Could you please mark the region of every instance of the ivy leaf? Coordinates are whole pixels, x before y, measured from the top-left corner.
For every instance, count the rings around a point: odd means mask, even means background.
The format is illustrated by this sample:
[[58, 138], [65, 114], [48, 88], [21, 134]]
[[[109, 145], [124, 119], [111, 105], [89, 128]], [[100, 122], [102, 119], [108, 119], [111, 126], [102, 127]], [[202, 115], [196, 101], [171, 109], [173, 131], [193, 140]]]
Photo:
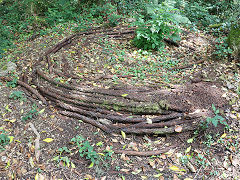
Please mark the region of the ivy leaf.
[[214, 104], [212, 104], [212, 108], [215, 113], [216, 109], [216, 108]]
[[218, 124], [218, 119], [214, 118], [213, 120], [212, 118], [212, 123], [216, 128]]

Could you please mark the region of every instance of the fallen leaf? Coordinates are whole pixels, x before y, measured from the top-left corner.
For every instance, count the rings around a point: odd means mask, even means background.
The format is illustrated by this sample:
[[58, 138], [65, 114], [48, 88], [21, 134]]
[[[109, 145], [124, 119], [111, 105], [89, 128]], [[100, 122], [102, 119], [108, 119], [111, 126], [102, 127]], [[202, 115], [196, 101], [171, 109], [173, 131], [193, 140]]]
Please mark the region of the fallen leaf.
[[126, 135], [124, 131], [121, 131], [121, 136], [122, 134], [123, 139], [126, 139]]
[[39, 180], [39, 177], [38, 172], [35, 176], [35, 180]]
[[149, 163], [152, 168], [156, 168], [155, 161], [156, 160], [150, 160]]
[[115, 143], [119, 142], [118, 141], [117, 139], [113, 138], [112, 137], [112, 141]]
[[173, 180], [179, 180], [178, 176], [175, 174], [173, 176]]
[[165, 154], [161, 154], [163, 155], [160, 155], [161, 160], [162, 159], [166, 159], [167, 158]]
[[106, 148], [104, 148], [108, 151], [111, 151], [111, 147], [110, 146], [106, 146]]
[[122, 153], [120, 158], [125, 161], [129, 161], [131, 159], [129, 157], [124, 154], [123, 155]]
[[120, 171], [125, 172], [126, 172], [126, 173], [130, 171], [129, 169], [120, 169]]
[[223, 134], [222, 135], [220, 138], [225, 138], [227, 134], [225, 133]]
[[123, 94], [120, 96], [125, 97], [129, 94]]
[[136, 169], [131, 173], [135, 175], [140, 173], [142, 170], [140, 169]]
[[128, 147], [134, 149], [132, 150], [138, 151], [137, 144], [133, 142], [129, 143]]
[[37, 113], [42, 114], [45, 110], [45, 108], [44, 108]]
[[176, 132], [182, 132], [182, 128], [183, 130], [182, 126], [176, 126], [175, 129]]
[[100, 180], [106, 180], [106, 176], [104, 176], [100, 178], [102, 179]]
[[171, 166], [168, 168], [174, 171], [187, 171], [184, 169], [180, 169], [176, 166], [172, 165], [174, 166]]
[[152, 176], [155, 176], [153, 177], [159, 178], [164, 174], [160, 173]]
[[87, 174], [85, 175], [85, 179], [91, 179], [89, 180], [93, 179], [91, 175]]
[[5, 119], [2, 121], [5, 121], [13, 123], [17, 120], [16, 119], [8, 120], [10, 119]]
[[53, 141], [55, 139], [49, 138], [47, 138], [42, 141], [49, 143]]
[[152, 119], [148, 118], [147, 119], [147, 124], [152, 124]]
[[235, 155], [232, 159], [232, 165], [236, 167], [240, 164], [240, 159], [236, 156]]
[[94, 162], [91, 162], [91, 163], [88, 168], [92, 168], [94, 164]]
[[72, 168], [76, 168], [75, 164], [71, 162], [71, 166]]
[[29, 164], [30, 164], [33, 169], [35, 165], [32, 157], [30, 157], [29, 160]]
[[191, 146], [189, 146], [185, 151], [185, 153], [189, 153], [191, 149]]
[[13, 141], [14, 137], [15, 136], [8, 136], [10, 140], [9, 143], [11, 143]]
[[30, 147], [30, 150], [33, 154], [35, 151], [35, 146], [33, 145]]
[[195, 138], [191, 138], [187, 140], [187, 143], [192, 143], [194, 139]]

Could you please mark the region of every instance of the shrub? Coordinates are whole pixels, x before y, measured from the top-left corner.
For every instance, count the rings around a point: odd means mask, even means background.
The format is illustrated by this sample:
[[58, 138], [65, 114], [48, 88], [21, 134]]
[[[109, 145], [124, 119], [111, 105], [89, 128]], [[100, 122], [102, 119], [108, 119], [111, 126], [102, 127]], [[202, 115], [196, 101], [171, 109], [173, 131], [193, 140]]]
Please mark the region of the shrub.
[[180, 40], [179, 32], [181, 31], [179, 27], [180, 24], [186, 24], [190, 23], [190, 22], [187, 17], [184, 16], [180, 14], [180, 10], [175, 8], [171, 2], [172, 1], [166, 1], [160, 4], [154, 4], [154, 3], [146, 5], [146, 12], [145, 16], [140, 17], [136, 23], [138, 27], [136, 31], [136, 36], [133, 42], [138, 48], [142, 48], [146, 50], [153, 49], [158, 49], [158, 50], [164, 47], [164, 43], [163, 40], [164, 38], [169, 39], [176, 41]]

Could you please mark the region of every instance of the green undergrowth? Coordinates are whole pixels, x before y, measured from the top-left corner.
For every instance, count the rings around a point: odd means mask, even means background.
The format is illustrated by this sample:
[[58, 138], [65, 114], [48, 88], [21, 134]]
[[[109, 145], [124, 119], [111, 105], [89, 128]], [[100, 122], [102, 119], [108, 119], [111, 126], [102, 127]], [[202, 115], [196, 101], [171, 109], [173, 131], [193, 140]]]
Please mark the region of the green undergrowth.
[[68, 167], [75, 168], [75, 167], [74, 163], [70, 160], [70, 156], [73, 155], [73, 152], [76, 148], [80, 158], [86, 159], [89, 163], [88, 169], [89, 168], [98, 168], [101, 166], [108, 167], [108, 163], [112, 158], [112, 156], [113, 152], [112, 147], [108, 147], [100, 152], [98, 152], [94, 149], [96, 149], [103, 146], [103, 142], [99, 142], [94, 145], [95, 144], [90, 144], [90, 142], [82, 136], [81, 135], [77, 135], [77, 136], [71, 139], [71, 145], [72, 143], [71, 149], [65, 146], [60, 148], [57, 151], [57, 155], [52, 159], [59, 164], [57, 165], [61, 164]]
[[0, 128], [0, 152], [4, 150], [5, 150], [5, 146], [9, 144], [10, 142], [10, 138], [5, 130], [4, 130]]
[[[239, 154], [239, 148], [240, 142], [236, 134], [237, 132], [232, 129], [228, 124], [225, 118], [223, 113], [220, 114], [220, 110], [213, 105], [212, 104], [212, 109], [214, 113], [213, 117], [208, 117], [200, 124], [198, 129], [194, 133], [193, 137], [187, 140], [187, 142], [189, 145], [185, 151], [185, 152], [177, 154], [182, 165], [189, 168], [193, 169], [201, 169], [205, 172], [209, 172], [207, 178], [219, 176], [226, 180], [225, 174], [220, 170], [211, 164], [215, 164], [217, 161], [217, 159], [213, 158], [216, 151], [219, 152], [223, 151], [226, 149], [234, 155]], [[200, 141], [204, 146], [202, 150], [192, 148], [192, 143], [197, 143], [194, 141]]]

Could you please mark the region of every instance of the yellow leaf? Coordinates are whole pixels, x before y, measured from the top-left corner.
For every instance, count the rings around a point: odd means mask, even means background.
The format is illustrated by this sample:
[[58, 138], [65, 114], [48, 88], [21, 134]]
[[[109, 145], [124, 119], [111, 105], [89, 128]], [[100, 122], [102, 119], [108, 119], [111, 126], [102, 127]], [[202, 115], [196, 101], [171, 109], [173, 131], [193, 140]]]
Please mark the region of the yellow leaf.
[[227, 134], [225, 133], [223, 134], [222, 134], [221, 138], [225, 138]]
[[71, 162], [71, 166], [72, 168], [76, 168], [75, 164]]
[[35, 177], [35, 180], [39, 180], [39, 177], [38, 172]]
[[191, 146], [189, 146], [185, 151], [185, 153], [189, 153], [191, 149]]
[[92, 162], [89, 166], [88, 168], [92, 168], [94, 164], [94, 162]]
[[10, 142], [11, 144], [12, 140], [13, 142], [14, 136], [9, 136]]
[[129, 94], [123, 94], [120, 96], [125, 97]]
[[49, 143], [53, 141], [55, 139], [49, 138], [47, 138], [42, 141]]
[[42, 114], [45, 110], [45, 108], [44, 108], [37, 113]]
[[184, 169], [180, 169], [176, 166], [172, 165], [174, 166], [172, 166], [168, 168], [174, 171], [185, 171], [183, 172], [187, 171]]
[[10, 168], [11, 163], [9, 159], [7, 162], [7, 165], [5, 166], [6, 170], [9, 166]]
[[12, 111], [9, 107], [9, 105], [6, 105], [5, 109], [9, 112], [13, 112]]
[[126, 139], [126, 135], [125, 132], [121, 131], [121, 136], [122, 134], [123, 139]]
[[13, 123], [17, 120], [15, 119], [10, 120], [8, 119], [3, 120], [9, 122]]
[[101, 153], [96, 153], [102, 156], [105, 156], [105, 154]]

